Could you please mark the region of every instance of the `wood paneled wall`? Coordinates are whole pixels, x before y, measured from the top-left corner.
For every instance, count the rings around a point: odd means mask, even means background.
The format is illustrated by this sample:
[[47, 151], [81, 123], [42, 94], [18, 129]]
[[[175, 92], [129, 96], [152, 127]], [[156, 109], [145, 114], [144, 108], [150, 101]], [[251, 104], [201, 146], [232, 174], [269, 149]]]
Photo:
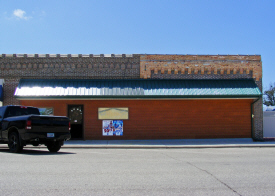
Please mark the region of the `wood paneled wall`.
[[[54, 107], [54, 115], [67, 116], [67, 105], [84, 105], [84, 140], [97, 139], [102, 139], [106, 140], [117, 139], [180, 139], [203, 138], [251, 138], [251, 106], [252, 100], [246, 99], [198, 99], [194, 100], [20, 100], [21, 105], [40, 107]], [[102, 136], [102, 120], [98, 120], [98, 107], [129, 107], [129, 120], [124, 120], [123, 136]]]

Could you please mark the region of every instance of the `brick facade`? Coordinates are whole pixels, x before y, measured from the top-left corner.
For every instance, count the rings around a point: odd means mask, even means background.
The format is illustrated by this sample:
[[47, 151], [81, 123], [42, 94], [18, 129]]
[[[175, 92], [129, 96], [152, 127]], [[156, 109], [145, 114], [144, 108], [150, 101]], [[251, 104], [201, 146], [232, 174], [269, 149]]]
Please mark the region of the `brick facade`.
[[[0, 55], [0, 78], [5, 80], [3, 87], [4, 91], [4, 105], [19, 104], [20, 102], [13, 97], [15, 89], [18, 85], [20, 78], [31, 79], [140, 79], [225, 79], [253, 78], [258, 87], [262, 92], [262, 67], [261, 56], [257, 55], [165, 55], [145, 55], [141, 54], [125, 55], [126, 54], [118, 55], [70, 55], [72, 54], [64, 55], [58, 54], [53, 55], [49, 54], [41, 55], [35, 54], [31, 55], [23, 54], [13, 54], [9, 55], [5, 54]], [[263, 140], [263, 123], [262, 98], [252, 104], [252, 109], [254, 117], [252, 125], [253, 125], [252, 137], [257, 140]]]
[[130, 79], [135, 78], [135, 79], [140, 77], [139, 70], [139, 63], [140, 65], [139, 55], [123, 55], [119, 56], [111, 55], [110, 57], [106, 57], [103, 55], [96, 56], [90, 55], [86, 56], [82, 55], [73, 56], [68, 54], [66, 57], [62, 57], [59, 55], [52, 56], [48, 55], [40, 57], [41, 56], [35, 55], [34, 57], [30, 57], [26, 55], [19, 57], [15, 55], [8, 57], [5, 55], [1, 55], [0, 58], [0, 77], [5, 79], [8, 78], [35, 78], [60, 79], [65, 78], [80, 79], [87, 79], [91, 78], [96, 79]]
[[195, 79], [197, 75], [198, 79], [203, 75], [209, 76], [207, 77], [211, 79], [218, 75], [220, 79], [220, 77], [227, 77], [223, 75], [242, 75], [246, 78], [248, 77], [244, 76], [251, 73], [253, 78], [255, 78], [257, 82], [262, 76], [262, 70], [261, 57], [258, 55], [251, 56], [245, 55], [220, 55], [216, 56], [210, 55], [141, 55], [140, 59], [140, 76], [145, 79], [150, 78], [152, 71], [157, 75], [160, 71], [163, 75], [165, 72], [169, 74], [183, 75], [193, 75]]

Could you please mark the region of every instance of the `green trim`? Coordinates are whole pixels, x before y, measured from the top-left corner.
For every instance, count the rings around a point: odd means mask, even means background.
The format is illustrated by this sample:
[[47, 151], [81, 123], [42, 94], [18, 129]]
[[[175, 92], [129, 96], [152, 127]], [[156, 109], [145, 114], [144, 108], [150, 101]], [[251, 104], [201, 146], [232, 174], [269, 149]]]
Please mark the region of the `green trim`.
[[240, 98], [245, 99], [258, 99], [262, 97], [262, 95], [257, 96], [255, 95], [196, 95], [176, 96], [172, 96], [174, 95], [168, 96], [85, 96], [81, 95], [83, 96], [15, 96], [16, 99], [81, 99], [79, 100], [84, 99], [204, 99], [208, 98], [213, 99], [236, 99]]

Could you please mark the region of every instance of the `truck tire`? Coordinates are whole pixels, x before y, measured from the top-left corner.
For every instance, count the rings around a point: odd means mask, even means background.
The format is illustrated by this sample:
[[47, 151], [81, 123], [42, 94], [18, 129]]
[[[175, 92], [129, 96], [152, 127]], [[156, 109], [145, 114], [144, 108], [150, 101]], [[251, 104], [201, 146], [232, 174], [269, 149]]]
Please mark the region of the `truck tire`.
[[18, 153], [22, 151], [23, 150], [23, 146], [20, 143], [19, 135], [16, 132], [12, 132], [9, 136], [9, 140], [8, 145], [10, 152], [14, 153]]
[[50, 152], [58, 152], [60, 150], [61, 146], [60, 142], [52, 142], [48, 144], [47, 143], [47, 147]]

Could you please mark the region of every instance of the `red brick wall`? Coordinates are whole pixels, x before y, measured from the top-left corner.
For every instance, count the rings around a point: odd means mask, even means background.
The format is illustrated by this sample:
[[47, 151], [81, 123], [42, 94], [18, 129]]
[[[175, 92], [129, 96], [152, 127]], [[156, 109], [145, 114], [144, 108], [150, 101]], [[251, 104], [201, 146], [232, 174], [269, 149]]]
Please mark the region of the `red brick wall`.
[[[84, 139], [160, 139], [199, 138], [251, 138], [251, 106], [252, 100], [239, 100], [235, 99], [233, 100], [226, 99], [222, 100], [54, 100], [50, 101], [42, 100], [22, 100], [21, 105], [30, 105], [38, 107], [54, 107], [54, 115], [67, 115], [67, 104], [80, 104], [84, 105]], [[102, 136], [102, 120], [98, 120], [98, 107], [129, 107], [129, 120], [124, 120], [124, 136]]]

